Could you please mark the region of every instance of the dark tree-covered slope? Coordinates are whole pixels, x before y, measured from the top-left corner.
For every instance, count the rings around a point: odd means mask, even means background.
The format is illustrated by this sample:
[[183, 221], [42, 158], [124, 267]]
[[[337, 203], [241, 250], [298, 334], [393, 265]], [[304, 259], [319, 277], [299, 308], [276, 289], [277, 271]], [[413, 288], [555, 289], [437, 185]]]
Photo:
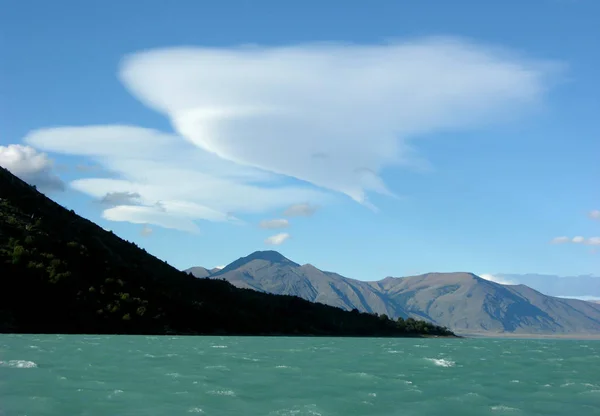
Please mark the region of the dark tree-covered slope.
[[450, 335], [446, 329], [412, 319], [393, 321], [384, 316], [348, 311], [326, 305], [312, 303], [294, 296], [273, 295], [235, 287], [226, 281], [211, 279], [199, 279], [177, 270], [133, 244], [122, 239], [57, 204], [4, 169], [0, 167], [0, 332], [58, 333], [187, 334], [259, 334], [377, 336]]

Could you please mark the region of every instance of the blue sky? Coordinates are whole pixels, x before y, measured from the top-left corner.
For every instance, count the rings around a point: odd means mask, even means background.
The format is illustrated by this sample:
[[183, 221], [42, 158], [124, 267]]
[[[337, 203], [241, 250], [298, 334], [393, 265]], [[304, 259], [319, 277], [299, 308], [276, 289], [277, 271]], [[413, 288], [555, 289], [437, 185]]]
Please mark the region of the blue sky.
[[[471, 271], [478, 273], [600, 274], [600, 253], [595, 252], [600, 234], [600, 198], [600, 129], [597, 117], [599, 103], [600, 29], [594, 16], [600, 15], [600, 3], [593, 0], [477, 1], [375, 1], [369, 6], [362, 2], [190, 1], [101, 2], [9, 0], [1, 17], [0, 162], [25, 179], [46, 186], [50, 197], [178, 267], [223, 265], [258, 249], [275, 249], [293, 260], [364, 280], [434, 271]], [[310, 215], [284, 216], [291, 205], [297, 213]]]

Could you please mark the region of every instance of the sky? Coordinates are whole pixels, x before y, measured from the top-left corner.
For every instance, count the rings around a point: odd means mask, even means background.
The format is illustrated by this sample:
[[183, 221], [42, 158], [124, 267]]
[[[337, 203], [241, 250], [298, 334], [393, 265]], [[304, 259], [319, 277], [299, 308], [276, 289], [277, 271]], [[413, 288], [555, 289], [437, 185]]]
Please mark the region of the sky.
[[595, 0], [383, 1], [370, 2], [190, 1], [106, 2], [6, 0], [0, 19], [0, 164], [34, 185], [56, 201], [180, 268], [221, 266], [256, 250], [275, 249], [294, 261], [367, 281], [434, 271], [468, 271], [492, 277], [498, 274], [600, 275], [600, 134], [599, 27], [600, 3]]

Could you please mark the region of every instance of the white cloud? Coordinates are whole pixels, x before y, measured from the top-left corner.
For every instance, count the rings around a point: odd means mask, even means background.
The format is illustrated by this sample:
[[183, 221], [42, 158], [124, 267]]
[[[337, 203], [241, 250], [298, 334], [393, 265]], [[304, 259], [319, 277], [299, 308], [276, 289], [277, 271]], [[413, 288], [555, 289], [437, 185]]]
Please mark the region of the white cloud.
[[223, 265], [218, 265], [220, 266], [215, 266], [214, 269], [221, 270], [225, 268], [227, 266]]
[[600, 245], [600, 237], [591, 237], [587, 240], [587, 244], [592, 245]]
[[269, 237], [265, 240], [265, 244], [272, 245], [280, 245], [290, 238], [290, 234], [286, 233], [281, 233]]
[[586, 238], [582, 236], [576, 236], [572, 238], [564, 236], [554, 238], [551, 242], [555, 244], [570, 243], [578, 244], [595, 245], [600, 245], [600, 237], [594, 237]]
[[316, 211], [318, 207], [305, 203], [296, 204], [292, 205], [285, 210], [283, 214], [285, 216], [291, 217], [304, 216], [312, 216]]
[[24, 181], [32, 185], [35, 185], [42, 190], [64, 190], [64, 183], [54, 172], [53, 167], [53, 163], [45, 153], [41, 153], [32, 147], [16, 144], [11, 144], [7, 146], [0, 146], [0, 165]]
[[[134, 223], [147, 223], [159, 226], [196, 232], [196, 227], [181, 220], [238, 221], [235, 213], [258, 213], [285, 207], [302, 200], [327, 201], [328, 197], [324, 193], [305, 186], [279, 186], [278, 179], [272, 174], [252, 168], [237, 165], [195, 147], [181, 138], [148, 129], [116, 125], [112, 126], [66, 127], [34, 131], [25, 137], [25, 141], [45, 150], [67, 154], [90, 157], [116, 177], [90, 177], [72, 181], [70, 186], [97, 199], [106, 200], [119, 209], [105, 215]], [[166, 221], [167, 216], [173, 216], [177, 221]], [[141, 209], [133, 209], [131, 205], [142, 205]], [[135, 154], [137, 148], [142, 150]]]
[[123, 205], [121, 206], [113, 207], [105, 210], [102, 215], [105, 219], [112, 221], [130, 222], [140, 224], [154, 224], [165, 228], [169, 228], [194, 233], [199, 233], [199, 228], [191, 219], [181, 216], [175, 216], [153, 207], [145, 206], [137, 206]]
[[139, 202], [140, 196], [138, 193], [130, 192], [109, 192], [101, 198], [99, 202], [105, 205], [134, 205]]
[[505, 285], [512, 285], [517, 284], [517, 283], [508, 279], [505, 279], [504, 277], [492, 275], [493, 274], [483, 273], [485, 274], [481, 274], [478, 276], [486, 280]]
[[297, 178], [347, 195], [356, 201], [367, 204], [367, 191], [391, 195], [379, 175], [386, 166], [397, 165], [420, 167], [426, 165], [414, 152], [407, 138], [443, 130], [468, 128], [501, 119], [531, 105], [543, 95], [551, 66], [511, 56], [504, 51], [451, 38], [428, 38], [383, 45], [315, 44], [278, 47], [246, 47], [222, 49], [198, 48], [178, 48], [151, 50], [133, 54], [123, 61], [120, 76], [127, 88], [142, 102], [169, 117], [176, 131], [191, 142], [230, 161]]
[[259, 226], [262, 228], [266, 229], [270, 229], [287, 228], [289, 225], [289, 221], [286, 219], [273, 219], [271, 220], [264, 220], [260, 222]]
[[153, 231], [153, 229], [146, 224], [144, 224], [140, 232], [141, 236], [146, 237], [152, 235]]
[[600, 210], [593, 210], [589, 212], [589, 217], [593, 219], [600, 219]]
[[600, 301], [600, 297], [590, 296], [558, 296], [556, 297], [567, 299], [574, 299], [587, 301], [598, 302]]

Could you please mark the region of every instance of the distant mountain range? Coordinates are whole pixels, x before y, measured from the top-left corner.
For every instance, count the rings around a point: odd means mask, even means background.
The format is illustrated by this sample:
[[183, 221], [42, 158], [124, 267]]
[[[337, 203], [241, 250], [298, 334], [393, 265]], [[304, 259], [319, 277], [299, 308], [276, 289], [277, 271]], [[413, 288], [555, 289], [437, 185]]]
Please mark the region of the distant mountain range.
[[434, 273], [400, 278], [388, 277], [379, 281], [368, 282], [351, 279], [335, 273], [323, 271], [309, 264], [301, 265], [286, 258], [276, 251], [259, 251], [235, 261], [222, 269], [210, 271], [199, 266], [185, 271], [201, 278], [223, 279], [240, 288], [246, 288], [269, 293], [293, 295], [312, 301], [351, 310], [383, 314], [393, 318], [397, 317], [423, 319], [449, 328], [458, 333], [556, 334], [561, 335], [586, 334], [600, 334], [600, 304], [585, 301], [547, 296], [525, 285], [503, 285], [483, 279], [471, 273]]
[[568, 276], [569, 277], [543, 274], [493, 274], [497, 277], [502, 279], [502, 282], [506, 282], [512, 284], [523, 284], [541, 291], [545, 294], [552, 296], [565, 297], [581, 297], [600, 298], [600, 277], [590, 275]]

